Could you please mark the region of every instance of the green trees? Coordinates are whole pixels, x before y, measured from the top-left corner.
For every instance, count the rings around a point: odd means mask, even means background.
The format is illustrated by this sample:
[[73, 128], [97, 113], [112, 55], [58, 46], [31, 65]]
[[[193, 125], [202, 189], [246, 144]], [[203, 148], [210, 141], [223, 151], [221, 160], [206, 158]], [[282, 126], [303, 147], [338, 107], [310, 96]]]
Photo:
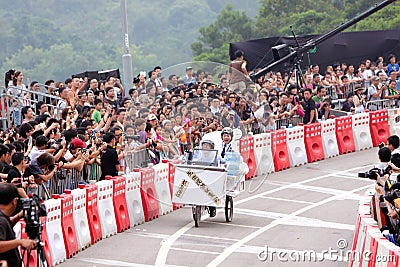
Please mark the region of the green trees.
[[247, 16], [245, 12], [241, 12], [233, 9], [232, 5], [229, 4], [224, 7], [218, 15], [215, 22], [208, 26], [199, 29], [200, 36], [199, 36], [197, 41], [191, 45], [194, 56], [194, 60], [203, 61], [210, 61], [222, 63], [226, 63], [229, 62], [229, 57], [228, 53], [229, 49], [229, 42], [242, 41], [252, 38], [254, 35], [253, 21]]

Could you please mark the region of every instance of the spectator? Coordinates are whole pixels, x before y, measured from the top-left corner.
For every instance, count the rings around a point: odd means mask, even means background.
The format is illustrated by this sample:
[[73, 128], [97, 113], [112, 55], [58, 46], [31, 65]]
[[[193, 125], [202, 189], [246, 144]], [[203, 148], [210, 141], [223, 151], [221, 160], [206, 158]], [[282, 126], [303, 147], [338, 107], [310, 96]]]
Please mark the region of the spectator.
[[34, 112], [30, 106], [25, 106], [21, 109], [21, 113], [23, 117], [22, 123], [26, 123], [30, 121], [33, 121], [34, 119]]
[[316, 109], [314, 100], [312, 98], [312, 93], [310, 89], [308, 88], [304, 90], [304, 100], [302, 103], [303, 109], [305, 114], [303, 119], [303, 123], [306, 124], [308, 124], [316, 122], [316, 116], [315, 112]]
[[230, 85], [230, 89], [236, 92], [237, 91], [241, 91], [245, 89], [246, 89], [246, 83], [245, 85], [246, 78], [250, 78], [246, 68], [247, 64], [247, 63], [244, 59], [244, 55], [243, 51], [239, 50], [238, 49], [235, 53], [235, 59], [230, 63], [229, 67], [228, 78]]
[[399, 76], [400, 74], [400, 68], [398, 64], [396, 63], [396, 59], [395, 55], [392, 54], [388, 56], [389, 64], [387, 66], [387, 75], [389, 76], [391, 71], [394, 70], [397, 76]]
[[188, 85], [192, 83], [195, 84], [197, 81], [195, 77], [193, 75], [193, 68], [191, 66], [187, 66], [189, 67], [186, 67], [186, 74], [182, 79], [185, 85]]
[[372, 83], [368, 89], [368, 101], [373, 101], [382, 99], [381, 98], [381, 96], [383, 89], [382, 87], [378, 88], [379, 81], [379, 77], [377, 76], [373, 76], [371, 79]]
[[101, 166], [102, 174], [100, 180], [104, 180], [107, 175], [113, 176], [117, 176], [120, 166], [118, 159], [118, 155], [117, 151], [113, 148], [115, 146], [116, 142], [116, 138], [114, 134], [112, 133], [106, 133], [103, 137], [103, 142], [107, 143], [107, 147], [103, 152], [101, 156]]
[[400, 154], [400, 150], [399, 147], [400, 143], [399, 138], [397, 135], [391, 135], [387, 140], [388, 144], [388, 148], [390, 149], [392, 155], [396, 154]]
[[354, 112], [355, 110], [354, 102], [353, 101], [354, 95], [353, 93], [349, 93], [347, 97], [347, 100], [343, 105], [341, 109], [342, 111], [349, 112]]
[[13, 226], [23, 217], [22, 211], [15, 216], [11, 217], [14, 213], [16, 209], [17, 205], [17, 200], [19, 197], [18, 190], [16, 186], [11, 184], [0, 184], [0, 229], [2, 229], [0, 233], [0, 261], [5, 260], [9, 266], [19, 266], [21, 262], [21, 258], [18, 250], [18, 246], [22, 246], [26, 249], [32, 249], [36, 246], [36, 242], [34, 240], [26, 239], [16, 239], [15, 234], [13, 230]]

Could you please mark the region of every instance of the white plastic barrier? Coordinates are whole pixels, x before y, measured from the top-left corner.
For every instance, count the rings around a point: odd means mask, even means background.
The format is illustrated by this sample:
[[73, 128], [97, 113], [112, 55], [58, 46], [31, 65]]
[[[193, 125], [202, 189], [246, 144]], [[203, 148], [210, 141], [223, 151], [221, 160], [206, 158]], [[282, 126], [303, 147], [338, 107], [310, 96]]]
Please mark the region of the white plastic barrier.
[[304, 141], [304, 128], [301, 126], [297, 126], [295, 127], [286, 129], [286, 137], [287, 149], [289, 154], [290, 166], [293, 167], [302, 165], [307, 163], [307, 156]]
[[131, 172], [124, 175], [126, 179], [126, 199], [128, 211], [131, 227], [141, 224], [145, 222], [143, 207], [140, 192], [140, 172]]
[[98, 187], [98, 208], [100, 219], [102, 230], [102, 237], [103, 239], [111, 236], [117, 233], [117, 228], [114, 210], [113, 203], [113, 182], [110, 180], [104, 180], [96, 183]]
[[376, 263], [375, 267], [384, 267], [399, 266], [400, 262], [399, 263], [400, 257], [400, 247], [397, 246], [393, 243], [387, 240], [378, 239], [378, 246], [376, 256], [377, 254]]
[[373, 147], [369, 124], [369, 114], [367, 113], [357, 113], [359, 114], [354, 114], [352, 117], [352, 125], [354, 141], [356, 149], [356, 151], [358, 151], [371, 148]]
[[162, 215], [166, 214], [172, 211], [173, 209], [170, 192], [168, 179], [169, 171], [169, 164], [167, 163], [160, 163], [152, 167], [154, 168], [155, 177], [154, 181], [157, 197], [157, 199], [159, 203], [159, 214]]
[[334, 157], [339, 155], [339, 151], [336, 137], [335, 128], [335, 120], [333, 119], [329, 119], [321, 122], [322, 130], [321, 129], [322, 135], [322, 141], [324, 152], [325, 158], [329, 158]]
[[52, 264], [55, 265], [60, 263], [66, 260], [66, 253], [64, 240], [62, 231], [61, 222], [61, 199], [50, 199], [43, 202], [46, 208], [47, 213], [46, 222], [46, 229], [49, 246], [52, 260]]
[[400, 109], [388, 109], [388, 121], [391, 135], [400, 135]]
[[254, 135], [254, 153], [256, 162], [257, 170], [257, 174], [259, 175], [263, 175], [274, 172], [274, 166], [271, 147], [271, 133], [264, 133], [260, 134]]
[[75, 229], [76, 234], [78, 243], [78, 250], [82, 250], [90, 246], [91, 242], [91, 238], [90, 233], [86, 211], [86, 189], [75, 189], [70, 191], [66, 189], [66, 193], [70, 193], [73, 197], [73, 217]]

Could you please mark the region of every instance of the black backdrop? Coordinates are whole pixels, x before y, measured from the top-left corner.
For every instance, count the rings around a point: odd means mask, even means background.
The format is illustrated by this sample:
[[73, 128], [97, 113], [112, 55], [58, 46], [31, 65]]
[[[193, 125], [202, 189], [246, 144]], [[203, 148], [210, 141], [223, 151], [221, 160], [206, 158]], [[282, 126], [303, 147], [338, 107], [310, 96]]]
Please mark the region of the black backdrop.
[[[387, 61], [387, 56], [393, 53], [398, 56], [400, 51], [400, 30], [386, 30], [384, 31], [342, 32], [319, 44], [315, 53], [309, 54], [311, 64], [318, 64], [320, 67], [320, 73], [324, 72], [326, 66], [343, 62], [357, 65], [362, 61], [366, 59], [376, 60], [379, 56], [383, 56], [385, 61]], [[248, 63], [247, 69], [250, 71], [256, 68], [261, 68], [266, 66], [273, 62], [273, 56], [271, 50], [273, 46], [284, 43], [294, 45], [295, 42], [293, 37], [272, 37], [233, 43], [230, 43], [230, 49], [229, 51], [231, 59], [234, 59], [234, 54], [236, 50], [240, 50], [244, 51], [245, 57]], [[298, 36], [299, 43], [301, 44], [320, 35]], [[306, 67], [309, 63], [307, 52], [303, 56], [302, 68]], [[277, 66], [274, 70], [286, 70], [290, 64], [282, 64], [281, 66]]]

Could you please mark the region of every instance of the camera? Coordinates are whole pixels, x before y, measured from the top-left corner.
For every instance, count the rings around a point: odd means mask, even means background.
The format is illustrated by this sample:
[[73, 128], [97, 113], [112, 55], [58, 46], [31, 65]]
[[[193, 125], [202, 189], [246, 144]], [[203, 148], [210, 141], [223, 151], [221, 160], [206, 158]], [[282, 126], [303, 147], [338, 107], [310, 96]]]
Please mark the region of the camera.
[[23, 213], [23, 217], [25, 221], [26, 225], [26, 232], [29, 238], [40, 243], [41, 239], [41, 234], [43, 227], [40, 218], [47, 215], [46, 209], [43, 203], [41, 203], [41, 199], [36, 195], [32, 195], [28, 198], [20, 198], [19, 201], [22, 207]]
[[400, 198], [400, 190], [397, 189], [392, 192], [387, 193], [384, 197], [384, 199], [385, 199], [389, 202], [393, 204], [395, 199], [396, 199]]
[[366, 172], [360, 173], [358, 173], [358, 177], [361, 178], [367, 178], [373, 180], [377, 180], [377, 178], [386, 174], [390, 174], [391, 168], [389, 165], [385, 170], [378, 168], [373, 168], [370, 170]]

